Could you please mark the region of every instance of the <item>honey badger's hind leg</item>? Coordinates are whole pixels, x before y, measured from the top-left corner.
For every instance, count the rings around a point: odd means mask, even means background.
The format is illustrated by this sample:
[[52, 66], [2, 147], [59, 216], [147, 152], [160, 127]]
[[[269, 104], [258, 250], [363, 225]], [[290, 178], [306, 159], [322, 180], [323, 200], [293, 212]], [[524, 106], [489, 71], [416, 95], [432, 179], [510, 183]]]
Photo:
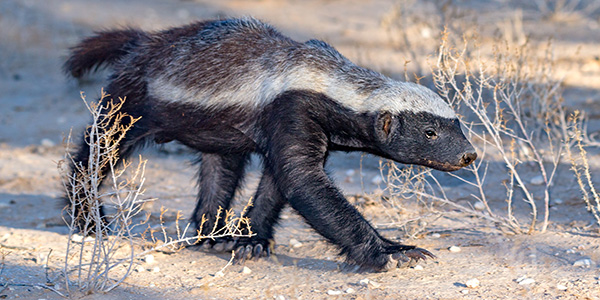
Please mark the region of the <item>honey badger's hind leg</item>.
[[[202, 153], [200, 161], [198, 202], [192, 216], [191, 220], [199, 231], [201, 235], [205, 236], [218, 231], [224, 227], [225, 223], [225, 210], [229, 209], [233, 198], [237, 189], [240, 184], [244, 174], [244, 170], [249, 158], [249, 154], [243, 153], [222, 154], [210, 153]], [[222, 239], [214, 240], [204, 239], [199, 242], [202, 243], [208, 241], [211, 246], [218, 242], [229, 241], [229, 239]], [[221, 214], [217, 222], [217, 213], [221, 208]]]

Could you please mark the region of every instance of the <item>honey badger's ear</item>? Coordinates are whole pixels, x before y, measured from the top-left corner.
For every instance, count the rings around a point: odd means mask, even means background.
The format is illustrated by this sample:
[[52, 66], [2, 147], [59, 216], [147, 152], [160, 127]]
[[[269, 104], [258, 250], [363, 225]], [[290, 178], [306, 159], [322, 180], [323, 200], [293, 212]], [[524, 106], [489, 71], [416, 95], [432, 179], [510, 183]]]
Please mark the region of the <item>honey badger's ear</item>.
[[382, 133], [382, 137], [386, 138], [388, 137], [391, 131], [392, 123], [392, 115], [388, 112], [383, 112], [378, 115], [377, 126], [377, 130]]

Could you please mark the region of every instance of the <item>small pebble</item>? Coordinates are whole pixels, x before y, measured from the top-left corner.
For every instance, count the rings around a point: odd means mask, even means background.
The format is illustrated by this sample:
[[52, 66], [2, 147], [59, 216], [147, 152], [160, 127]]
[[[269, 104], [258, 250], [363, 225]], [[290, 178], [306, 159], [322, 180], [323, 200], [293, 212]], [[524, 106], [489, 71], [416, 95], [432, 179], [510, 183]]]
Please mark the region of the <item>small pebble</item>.
[[533, 253], [528, 255], [530, 258], [536, 258], [537, 256], [537, 255]]
[[290, 238], [289, 243], [293, 248], [298, 248], [303, 246], [303, 244], [297, 240], [295, 239], [291, 239]]
[[155, 262], [155, 258], [154, 257], [152, 254], [149, 254], [144, 257], [144, 261], [148, 264], [151, 264]]
[[565, 253], [570, 254], [574, 254], [576, 251], [573, 249], [567, 249], [565, 252]]
[[558, 198], [555, 199], [550, 202], [553, 202], [553, 204], [559, 205], [564, 203], [562, 199]]
[[415, 270], [423, 270], [424, 268], [420, 265], [416, 265], [412, 268]]
[[40, 142], [43, 147], [51, 147], [55, 146], [55, 143], [51, 140], [47, 138], [45, 138], [40, 141], [42, 142]]
[[431, 233], [431, 238], [436, 238], [436, 239], [441, 237], [442, 236], [438, 233], [433, 233], [432, 235]]
[[214, 276], [217, 277], [224, 277], [224, 273], [221, 271], [217, 271], [219, 272], [216, 272]]
[[355, 173], [356, 173], [354, 169], [348, 169], [345, 173], [345, 174], [347, 177], [351, 177], [355, 175]]
[[345, 290], [345, 293], [350, 294], [355, 292], [356, 291], [352, 288], [349, 288]]
[[366, 278], [364, 279], [363, 279], [359, 281], [359, 285], [363, 286], [367, 286], [369, 282], [370, 281]]
[[474, 204], [474, 208], [479, 211], [481, 211], [485, 210], [485, 204], [483, 202], [479, 201]]
[[135, 271], [141, 273], [147, 270], [143, 267], [144, 266], [138, 265], [135, 269]]
[[152, 271], [153, 272], [158, 273], [156, 272], [160, 272], [160, 268], [157, 266], [153, 268]]
[[248, 274], [252, 273], [252, 270], [246, 266], [244, 266], [242, 270], [243, 275], [244, 274]]
[[376, 184], [374, 185], [378, 185], [382, 183], [383, 181], [382, 177], [379, 175], [372, 177], [371, 183]]
[[527, 285], [535, 283], [535, 280], [531, 278], [525, 278], [517, 282], [521, 285]]
[[581, 259], [574, 262], [573, 265], [573, 266], [578, 267], [583, 267], [588, 268], [593, 265], [593, 261], [591, 259], [587, 258], [583, 259]]
[[540, 175], [533, 177], [530, 181], [531, 184], [534, 185], [540, 185], [544, 184], [544, 180], [542, 176]]
[[327, 293], [329, 295], [341, 295], [342, 293], [342, 291], [336, 290], [328, 290]]
[[467, 294], [470, 292], [468, 291], [470, 290], [464, 289], [460, 292], [463, 294]]
[[90, 242], [94, 241], [94, 238], [90, 236], [85, 237], [85, 238], [81, 235], [77, 234], [73, 234], [71, 238], [72, 241], [78, 243], [86, 242]]
[[478, 279], [474, 278], [473, 279], [467, 280], [465, 284], [468, 288], [475, 288], [479, 287], [480, 283]]
[[447, 249], [451, 252], [457, 253], [455, 252], [461, 252], [461, 248], [457, 246], [452, 246]]
[[563, 291], [567, 290], [567, 287], [566, 286], [561, 284], [557, 284], [556, 288], [559, 290]]

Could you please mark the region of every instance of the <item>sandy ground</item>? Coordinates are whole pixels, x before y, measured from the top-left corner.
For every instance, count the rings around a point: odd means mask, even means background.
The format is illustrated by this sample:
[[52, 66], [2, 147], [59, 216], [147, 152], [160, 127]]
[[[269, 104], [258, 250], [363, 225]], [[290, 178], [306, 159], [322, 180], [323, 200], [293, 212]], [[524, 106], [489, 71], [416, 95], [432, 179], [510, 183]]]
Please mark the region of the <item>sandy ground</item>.
[[[78, 96], [81, 89], [92, 99], [99, 94], [107, 72], [95, 75], [82, 82], [65, 79], [60, 68], [70, 46], [95, 30], [127, 25], [150, 29], [159, 29], [201, 19], [228, 16], [251, 15], [270, 22], [295, 39], [321, 38], [331, 43], [350, 59], [398, 78], [402, 77], [405, 55], [393, 46], [382, 22], [396, 2], [381, 0], [359, 1], [312, 0], [308, 1], [161, 1], [157, 0], [107, 1], [75, 0], [30, 1], [2, 0], [0, 4], [0, 250], [4, 255], [0, 280], [0, 299], [61, 299], [57, 293], [36, 286], [51, 281], [53, 288], [64, 293], [64, 284], [58, 276], [64, 256], [68, 229], [63, 224], [57, 199], [62, 193], [56, 165], [65, 151], [61, 142], [71, 129], [80, 132], [90, 117]], [[490, 223], [447, 208], [441, 216], [431, 217], [425, 207], [409, 201], [393, 212], [379, 202], [354, 201], [358, 208], [387, 236], [431, 250], [439, 257], [416, 268], [398, 269], [383, 273], [358, 273], [348, 269], [333, 247], [316, 234], [291, 210], [286, 210], [276, 236], [276, 257], [228, 267], [222, 277], [216, 275], [227, 263], [229, 256], [195, 249], [186, 249], [174, 254], [155, 253], [153, 264], [138, 260], [136, 269], [121, 286], [107, 294], [87, 295], [83, 299], [326, 299], [600, 299], [600, 241], [594, 221], [583, 205], [575, 182], [566, 165], [560, 168], [553, 196], [563, 201], [553, 204], [550, 229], [547, 233], [531, 235], [509, 235]], [[597, 11], [586, 11], [545, 18], [538, 7], [518, 1], [497, 0], [493, 1], [458, 1], [456, 8], [466, 15], [476, 15], [484, 33], [505, 29], [515, 15], [520, 16], [519, 30], [541, 42], [553, 36], [558, 76], [565, 79], [565, 100], [569, 109], [584, 109], [590, 117], [590, 133], [598, 132], [600, 120], [600, 19]], [[194, 205], [194, 166], [188, 163], [193, 157], [178, 146], [170, 145], [161, 149], [146, 149], [142, 154], [148, 161], [146, 195], [160, 199], [145, 209], [157, 217], [161, 207], [189, 214]], [[370, 194], [379, 188], [371, 179], [378, 175], [379, 159], [353, 154], [334, 154], [327, 168], [347, 195]], [[450, 199], [465, 203], [471, 201], [460, 183], [441, 175], [442, 181], [451, 187]], [[259, 168], [255, 161], [244, 189], [238, 198], [243, 202], [257, 186]], [[494, 207], [503, 207], [504, 188], [489, 186], [489, 199]], [[409, 1], [415, 19], [424, 19], [431, 5]], [[593, 168], [600, 166], [597, 149], [589, 148]], [[502, 163], [490, 162], [496, 166], [489, 176], [501, 176]], [[481, 282], [478, 288], [466, 288], [466, 282], [474, 277]], [[583, 259], [591, 259], [591, 266], [577, 267], [574, 263]], [[400, 224], [398, 218], [417, 218], [418, 222]], [[517, 213], [528, 214], [527, 207], [523, 204]], [[460, 246], [461, 252], [448, 251], [451, 246]], [[293, 238], [301, 244], [294, 246], [290, 242]], [[251, 271], [242, 272], [244, 265]], [[425, 57], [434, 53], [420, 53]]]

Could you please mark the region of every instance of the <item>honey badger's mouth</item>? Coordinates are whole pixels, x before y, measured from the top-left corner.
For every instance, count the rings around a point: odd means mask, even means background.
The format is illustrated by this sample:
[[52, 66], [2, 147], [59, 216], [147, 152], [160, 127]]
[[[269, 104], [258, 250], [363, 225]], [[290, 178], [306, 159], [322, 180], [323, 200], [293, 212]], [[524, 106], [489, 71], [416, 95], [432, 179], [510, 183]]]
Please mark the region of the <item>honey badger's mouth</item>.
[[418, 164], [428, 167], [441, 171], [448, 172], [450, 172], [458, 170], [464, 167], [465, 166], [460, 164], [460, 163], [456, 164], [452, 164], [447, 162], [441, 162], [424, 159]]

